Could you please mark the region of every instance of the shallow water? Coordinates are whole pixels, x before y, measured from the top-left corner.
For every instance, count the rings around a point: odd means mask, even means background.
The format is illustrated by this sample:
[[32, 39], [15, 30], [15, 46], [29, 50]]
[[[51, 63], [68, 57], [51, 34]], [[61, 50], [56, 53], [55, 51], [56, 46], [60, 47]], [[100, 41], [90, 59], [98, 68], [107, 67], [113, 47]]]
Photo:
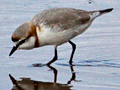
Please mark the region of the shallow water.
[[[120, 10], [120, 4], [119, 0], [110, 1], [106, 0], [91, 0], [92, 2], [93, 3], [89, 4], [88, 0], [59, 0], [61, 1], [53, 0], [38, 0], [40, 1], [34, 0], [23, 0], [25, 1], [19, 0], [16, 1], [12, 0], [2, 0], [0, 4], [0, 52], [1, 50], [0, 59], [0, 79], [1, 85], [0, 90], [10, 90], [13, 86], [8, 74], [11, 74], [16, 80], [20, 80], [19, 78], [23, 77], [26, 78], [31, 78], [31, 80], [41, 82], [49, 82], [53, 83], [55, 80], [54, 68], [58, 72], [56, 78], [57, 78], [56, 82], [60, 85], [65, 84], [67, 84], [67, 86], [73, 86], [69, 89], [80, 90], [120, 90], [120, 84], [119, 86], [120, 80], [120, 30], [119, 32], [120, 24], [120, 18], [119, 14]], [[26, 21], [28, 21], [36, 14], [42, 10], [49, 8], [53, 8], [51, 7], [66, 7], [77, 8], [87, 10], [96, 10], [110, 8], [115, 8], [112, 12], [97, 18], [92, 24], [90, 28], [84, 33], [83, 34], [78, 36], [72, 40], [77, 46], [73, 61], [74, 61], [74, 66], [72, 67], [68, 64], [69, 58], [72, 50], [70, 45], [67, 43], [58, 47], [58, 52], [59, 58], [56, 62], [52, 64], [52, 68], [46, 66], [38, 67], [33, 67], [32, 64], [40, 63], [44, 64], [50, 61], [53, 57], [54, 51], [52, 46], [47, 46], [35, 49], [28, 51], [19, 50], [14, 53], [13, 56], [9, 57], [9, 53], [12, 48], [13, 44], [11, 40], [11, 36], [13, 32], [18, 26]], [[70, 84], [67, 83], [70, 82]]]

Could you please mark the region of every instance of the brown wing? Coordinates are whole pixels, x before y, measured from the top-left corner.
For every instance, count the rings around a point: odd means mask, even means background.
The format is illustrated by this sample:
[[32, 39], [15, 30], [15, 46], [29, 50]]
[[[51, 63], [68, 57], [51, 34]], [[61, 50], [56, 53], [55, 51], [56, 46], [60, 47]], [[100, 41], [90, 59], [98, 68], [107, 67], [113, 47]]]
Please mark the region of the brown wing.
[[58, 30], [56, 31], [62, 30], [66, 30], [73, 27], [80, 25], [82, 25], [86, 23], [90, 20], [89, 12], [81, 10], [74, 9], [70, 8], [55, 8], [51, 9], [45, 10], [35, 16], [32, 20], [32, 22], [36, 25], [42, 23], [43, 23], [48, 26], [52, 28], [54, 29], [52, 30]]

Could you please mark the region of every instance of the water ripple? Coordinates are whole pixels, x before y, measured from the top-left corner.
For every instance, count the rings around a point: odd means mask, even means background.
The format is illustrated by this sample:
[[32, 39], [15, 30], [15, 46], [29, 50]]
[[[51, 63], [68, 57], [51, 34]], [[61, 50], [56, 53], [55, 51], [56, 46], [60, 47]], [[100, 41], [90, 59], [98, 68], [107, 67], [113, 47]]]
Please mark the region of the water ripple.
[[[120, 68], [120, 64], [118, 63], [114, 63], [110, 62], [113, 60], [84, 60], [86, 61], [81, 61], [77, 63], [73, 63], [74, 66], [84, 66], [87, 67], [85, 66], [89, 67], [87, 66], [92, 67], [109, 67]], [[57, 65], [66, 66], [71, 66], [67, 63], [68, 64], [57, 63], [56, 62]]]
[[112, 63], [111, 61], [113, 60], [85, 60], [87, 61], [82, 61], [77, 63], [76, 65], [79, 66], [87, 66], [100, 67], [111, 67], [120, 68], [120, 64], [116, 63]]

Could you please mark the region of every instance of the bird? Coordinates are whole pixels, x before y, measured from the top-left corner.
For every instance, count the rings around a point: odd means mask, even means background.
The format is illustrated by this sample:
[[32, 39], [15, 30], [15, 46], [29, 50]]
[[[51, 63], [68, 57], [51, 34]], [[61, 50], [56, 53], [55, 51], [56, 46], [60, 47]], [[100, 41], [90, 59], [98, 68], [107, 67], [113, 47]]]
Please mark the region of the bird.
[[95, 18], [97, 18], [97, 17], [112, 11], [113, 9], [114, 8], [110, 8], [101, 10], [88, 11], [79, 9], [71, 8], [58, 8], [56, 7], [52, 8], [46, 9], [37, 14], [29, 21], [24, 22], [24, 23], [17, 28], [16, 29], [13, 33], [11, 37], [11, 38], [15, 45], [13, 47], [9, 55], [10, 56], [17, 50], [21, 49], [26, 50], [30, 50], [34, 48], [42, 47], [47, 45], [51, 45], [54, 46], [54, 56], [52, 60], [45, 64], [49, 66], [58, 59], [58, 56], [57, 47], [65, 43], [69, 42], [72, 47], [72, 52], [70, 57], [69, 64], [72, 65], [73, 61], [72, 62], [73, 58], [76, 48], [76, 44], [71, 41], [73, 38], [83, 33], [92, 23]]

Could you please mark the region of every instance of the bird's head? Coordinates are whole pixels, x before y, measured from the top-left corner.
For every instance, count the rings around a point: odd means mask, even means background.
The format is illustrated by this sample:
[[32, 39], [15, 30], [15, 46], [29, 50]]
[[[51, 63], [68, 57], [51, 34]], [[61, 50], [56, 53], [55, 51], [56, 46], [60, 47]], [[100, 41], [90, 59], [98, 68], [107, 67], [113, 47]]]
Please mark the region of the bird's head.
[[30, 22], [26, 22], [24, 23], [17, 28], [14, 32], [11, 38], [12, 40], [15, 44], [15, 46], [13, 46], [13, 48], [10, 53], [9, 56], [10, 56], [18, 49], [33, 49], [35, 47], [40, 46], [37, 44], [39, 44], [37, 39], [36, 26], [30, 23]]

